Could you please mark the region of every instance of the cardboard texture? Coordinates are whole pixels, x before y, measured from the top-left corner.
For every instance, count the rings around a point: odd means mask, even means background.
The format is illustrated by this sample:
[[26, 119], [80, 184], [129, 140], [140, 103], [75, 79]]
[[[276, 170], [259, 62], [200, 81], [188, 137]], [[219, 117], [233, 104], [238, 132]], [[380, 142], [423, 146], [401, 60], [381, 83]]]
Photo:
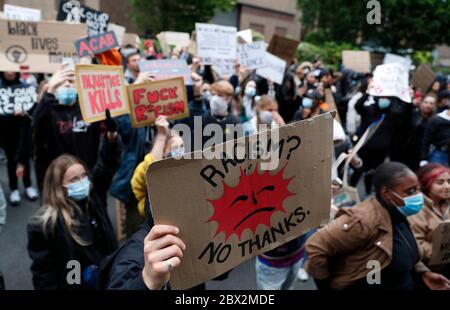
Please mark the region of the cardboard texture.
[[186, 85], [192, 85], [193, 83], [191, 76], [192, 72], [185, 61], [180, 59], [166, 59], [162, 60], [152, 60], [148, 61], [144, 60], [139, 63], [140, 72], [148, 72], [155, 76], [155, 80], [163, 80], [172, 78], [177, 77], [183, 77]]
[[289, 39], [278, 35], [274, 35], [271, 40], [268, 48], [267, 49], [268, 52], [284, 60], [289, 65], [294, 57], [295, 59], [297, 48], [300, 42], [295, 40]]
[[286, 63], [284, 60], [277, 57], [267, 52], [265, 54], [265, 61], [264, 59], [265, 66], [260, 68], [256, 70], [256, 74], [264, 78], [269, 79], [278, 84], [281, 85], [283, 81], [286, 68]]
[[[331, 193], [331, 165], [333, 118], [330, 112], [320, 116], [279, 128], [279, 143], [267, 143], [269, 151], [264, 153], [279, 158], [279, 164], [271, 171], [261, 171], [262, 159], [249, 159], [249, 150], [254, 149], [260, 136], [267, 135], [267, 131], [251, 136], [229, 141], [216, 147], [215, 151], [220, 153], [224, 150], [234, 149], [237, 145], [246, 150], [245, 156], [230, 156], [225, 159], [171, 159], [154, 163], [149, 167], [146, 177], [147, 186], [154, 219], [156, 224], [174, 225], [180, 229], [180, 237], [187, 246], [181, 265], [172, 272], [170, 283], [173, 289], [187, 289], [212, 279], [224, 273], [255, 256], [273, 249], [300, 236], [329, 218]], [[274, 137], [274, 129], [269, 136]]]
[[121, 47], [123, 43], [123, 39], [126, 31], [126, 28], [122, 26], [113, 23], [109, 23], [108, 26], [108, 32], [110, 31], [114, 31], [115, 34], [118, 42]]
[[157, 37], [164, 54], [170, 54], [172, 51], [181, 49], [187, 47], [191, 44], [190, 34], [188, 33], [176, 32], [163, 32], [159, 34], [158, 33]]
[[433, 266], [438, 265], [442, 265], [450, 263], [450, 221], [447, 221], [440, 224], [432, 234], [432, 256], [430, 260], [429, 265]]
[[366, 51], [342, 51], [342, 62], [345, 67], [359, 73], [370, 73], [371, 71], [371, 56], [370, 52]]
[[411, 96], [409, 89], [409, 71], [406, 71], [404, 66], [395, 63], [380, 65], [375, 69], [374, 74], [373, 81], [369, 89], [369, 94], [373, 96], [382, 97], [396, 97], [405, 102], [409, 103], [413, 102]]
[[412, 77], [412, 80], [413, 86], [419, 89], [424, 93], [426, 93], [429, 89], [433, 83], [436, 78], [435, 74], [432, 70], [429, 65], [421, 64], [414, 73]]
[[108, 25], [110, 18], [108, 14], [103, 12], [98, 11], [86, 6], [81, 4], [78, 0], [69, 0], [67, 1], [60, 1], [57, 18], [58, 21], [63, 21], [67, 23], [74, 24], [85, 23], [87, 26], [87, 36], [94, 36], [108, 31]]
[[14, 71], [18, 72], [23, 71], [34, 73], [54, 73], [60, 66], [64, 57], [70, 57], [77, 58], [77, 54], [74, 46], [75, 41], [85, 36], [86, 30], [85, 25], [71, 25], [59, 22], [35, 22], [4, 20], [0, 20], [0, 66], [3, 71]]
[[105, 112], [109, 108], [112, 117], [116, 117], [129, 113], [128, 99], [127, 95], [122, 66], [85, 65], [78, 64], [76, 67], [76, 83], [80, 107], [84, 122], [91, 123], [106, 119]]
[[128, 85], [128, 92], [131, 123], [134, 128], [144, 127], [155, 123], [157, 117], [162, 114], [168, 117], [168, 120], [175, 120], [189, 117], [189, 108], [185, 85], [182, 77], [139, 84]]
[[329, 107], [329, 111], [336, 111], [336, 115], [335, 118], [342, 126], [342, 122], [339, 115], [335, 101], [331, 90], [329, 89], [325, 89], [325, 101], [328, 105]]
[[94, 36], [81, 39], [75, 42], [75, 47], [79, 56], [82, 57], [89, 56], [93, 56], [99, 54], [117, 47], [119, 47], [119, 44], [115, 34], [112, 30], [109, 32], [105, 33]]
[[134, 33], [125, 33], [123, 37], [122, 44], [122, 46], [131, 45], [135, 46], [140, 47], [140, 36]]
[[238, 45], [237, 48], [238, 57], [241, 66], [250, 69], [257, 69], [265, 66], [266, 46], [264, 41], [259, 41], [250, 44], [246, 44]]

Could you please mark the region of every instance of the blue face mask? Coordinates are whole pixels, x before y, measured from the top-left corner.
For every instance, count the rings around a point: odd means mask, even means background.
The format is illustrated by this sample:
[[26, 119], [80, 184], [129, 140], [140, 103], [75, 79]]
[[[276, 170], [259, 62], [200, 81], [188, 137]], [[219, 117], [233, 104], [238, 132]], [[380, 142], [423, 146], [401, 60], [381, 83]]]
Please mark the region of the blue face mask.
[[389, 108], [391, 104], [391, 100], [386, 98], [380, 98], [378, 101], [378, 105], [380, 109], [385, 109]]
[[77, 182], [71, 183], [68, 185], [66, 187], [68, 191], [68, 197], [69, 197], [76, 201], [80, 201], [87, 198], [89, 196], [90, 188], [91, 184], [87, 176], [81, 180]]
[[313, 100], [309, 98], [305, 97], [304, 97], [302, 101], [302, 106], [307, 109], [311, 109], [313, 105]]
[[184, 147], [179, 147], [181, 148], [177, 148], [173, 149], [168, 153], [167, 158], [174, 158], [181, 157], [183, 156], [185, 152]]
[[70, 105], [74, 103], [76, 101], [77, 97], [77, 92], [75, 88], [73, 87], [62, 87], [57, 90], [56, 94], [56, 98], [59, 102], [60, 104], [65, 105]]
[[403, 200], [404, 204], [404, 206], [398, 206], [393, 203], [402, 214], [406, 217], [414, 215], [420, 212], [422, 209], [424, 205], [424, 197], [422, 193], [421, 193], [411, 196], [403, 198], [396, 193], [392, 191], [397, 197]]
[[245, 95], [252, 98], [255, 96], [256, 96], [256, 89], [252, 87], [246, 87], [245, 91]]

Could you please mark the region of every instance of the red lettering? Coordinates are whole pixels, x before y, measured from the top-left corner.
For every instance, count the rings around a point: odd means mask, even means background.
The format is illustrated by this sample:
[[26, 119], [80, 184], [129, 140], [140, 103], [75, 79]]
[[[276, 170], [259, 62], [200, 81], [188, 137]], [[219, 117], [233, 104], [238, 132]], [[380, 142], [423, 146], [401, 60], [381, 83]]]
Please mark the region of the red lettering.
[[139, 122], [142, 122], [147, 120], [148, 119], [146, 115], [145, 116], [146, 108], [144, 105], [136, 106], [134, 111], [136, 116], [136, 120]]
[[103, 50], [105, 47], [106, 45], [107, 47], [107, 43], [104, 36], [100, 36], [99, 40], [99, 44], [98, 48], [99, 50]]
[[162, 114], [164, 113], [161, 113], [161, 106], [156, 106], [155, 108], [154, 106], [154, 111], [155, 117], [157, 117], [161, 115]]
[[175, 114], [181, 114], [185, 113], [185, 103], [183, 101], [179, 101], [174, 103], [174, 108]]
[[133, 91], [133, 94], [134, 102], [137, 106], [138, 105], [140, 104], [141, 98], [145, 97], [142, 95], [145, 93], [145, 89], [137, 89]]
[[98, 105], [97, 99], [98, 91], [93, 91], [88, 93], [89, 101], [92, 113], [93, 114], [95, 115], [101, 113], [102, 111]]
[[91, 55], [91, 53], [92, 53], [90, 49], [85, 41], [80, 41], [79, 52], [80, 55], [82, 56]]
[[107, 45], [110, 47], [114, 46], [115, 44], [114, 36], [110, 33], [107, 33], [105, 37]]
[[89, 46], [91, 50], [91, 51], [95, 52], [98, 48], [97, 42], [97, 38], [91, 38], [89, 42]]
[[121, 94], [119, 89], [115, 89], [117, 90], [114, 90], [114, 94], [116, 99], [116, 106], [117, 108], [121, 108], [122, 106], [121, 96], [120, 96]]
[[167, 95], [168, 90], [165, 88], [164, 88], [160, 90], [160, 96], [161, 100], [167, 100], [169, 99]]
[[152, 91], [154, 92], [148, 92], [147, 94], [147, 98], [149, 102], [153, 104], [154, 103], [158, 102], [159, 100], [159, 93], [156, 91]]
[[168, 89], [169, 93], [169, 97], [172, 99], [176, 99], [177, 97], [177, 87], [173, 87], [175, 88], [170, 88]]
[[90, 78], [89, 76], [81, 76], [83, 87], [84, 89], [88, 89], [92, 87], [91, 83]]

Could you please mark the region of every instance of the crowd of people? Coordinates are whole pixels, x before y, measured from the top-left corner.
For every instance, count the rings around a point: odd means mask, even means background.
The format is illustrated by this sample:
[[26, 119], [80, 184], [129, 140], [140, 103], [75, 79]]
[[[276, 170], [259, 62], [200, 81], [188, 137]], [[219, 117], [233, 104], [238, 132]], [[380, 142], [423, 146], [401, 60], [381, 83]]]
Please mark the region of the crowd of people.
[[[105, 121], [90, 124], [83, 121], [75, 85], [75, 71], [64, 64], [50, 76], [38, 75], [31, 81], [36, 87], [37, 101], [27, 110], [15, 103], [13, 111], [0, 115], [0, 146], [6, 155], [9, 189], [3, 189], [11, 207], [19, 207], [22, 199], [17, 180], [23, 180], [26, 198], [33, 201], [39, 200], [41, 207], [28, 223], [28, 253], [32, 261], [33, 286], [37, 289], [170, 289], [170, 273], [181, 263], [186, 245], [178, 236], [179, 228], [153, 224], [145, 180], [147, 168], [156, 161], [181, 155], [187, 151], [184, 146], [190, 137], [182, 137], [171, 128], [178, 122], [194, 128], [194, 117], [201, 117], [203, 126], [215, 123], [225, 130], [227, 125], [243, 124], [246, 135], [257, 134], [260, 123], [275, 128], [322, 114], [334, 109], [326, 99], [327, 91], [333, 96], [340, 122], [334, 123], [335, 159], [343, 152], [349, 153], [370, 125], [384, 117], [380, 127], [358, 152], [347, 171], [334, 166], [333, 179], [340, 180], [345, 172], [349, 175], [349, 185], [355, 188], [362, 179], [367, 199], [351, 208], [341, 208], [330, 223], [256, 258], [256, 281], [259, 289], [283, 289], [291, 287], [294, 279], [307, 280], [311, 275], [319, 289], [450, 289], [450, 265], [428, 266], [432, 251], [432, 234], [438, 225], [449, 219], [450, 199], [450, 79], [439, 75], [429, 90], [411, 87], [412, 103], [406, 103], [395, 97], [378, 97], [367, 94], [372, 81], [372, 74], [359, 74], [341, 65], [338, 72], [328, 69], [318, 57], [314, 63], [293, 60], [287, 68], [281, 86], [236, 63], [234, 75], [220, 76], [212, 66], [201, 64], [198, 58], [184, 49], [166, 55], [159, 53], [154, 39], [146, 39], [142, 47], [130, 45], [104, 53], [94, 59], [94, 64], [123, 65], [127, 84], [138, 84], [155, 79], [150, 74], [139, 70], [140, 60], [185, 59], [191, 68], [194, 85], [187, 87], [190, 117], [176, 122], [169, 122], [165, 116], [159, 116], [154, 126], [133, 129], [128, 115], [112, 118], [108, 110]], [[108, 195], [114, 196], [123, 211], [125, 239], [120, 247], [108, 213]], [[30, 73], [4, 72], [0, 74], [0, 88], [20, 88], [30, 84]], [[369, 285], [366, 280], [367, 262], [375, 260], [381, 264], [381, 285]], [[74, 260], [81, 264], [82, 280], [79, 286], [67, 282], [67, 263]], [[36, 186], [32, 186], [31, 167], [35, 168]], [[215, 280], [226, 280], [226, 274]], [[195, 288], [204, 290], [204, 284]]]

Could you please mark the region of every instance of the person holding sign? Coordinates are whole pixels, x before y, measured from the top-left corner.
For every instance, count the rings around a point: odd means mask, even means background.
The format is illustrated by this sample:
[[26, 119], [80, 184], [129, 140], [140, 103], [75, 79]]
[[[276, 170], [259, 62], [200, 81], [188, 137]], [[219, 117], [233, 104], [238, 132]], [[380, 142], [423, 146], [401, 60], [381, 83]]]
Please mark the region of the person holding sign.
[[[439, 225], [445, 221], [450, 220], [450, 169], [438, 164], [428, 164], [417, 171], [417, 175], [421, 184], [422, 190], [425, 195], [425, 206], [418, 214], [413, 216], [408, 219], [422, 255], [424, 263], [429, 263], [433, 253], [433, 244], [432, 235]], [[439, 271], [447, 277], [450, 277], [450, 263], [445, 266], [440, 266], [434, 271]]]
[[73, 69], [68, 69], [67, 64], [63, 64], [57, 72], [55, 72], [48, 84], [47, 89], [37, 107], [33, 119], [32, 128], [34, 135], [34, 142], [36, 158], [36, 172], [39, 188], [42, 189], [45, 172], [47, 168], [53, 160], [64, 153], [68, 153], [78, 157], [86, 164], [89, 170], [92, 170], [97, 161], [100, 142], [101, 128], [101, 123], [89, 124], [83, 121], [78, 99], [78, 95], [75, 86], [75, 73]]
[[18, 186], [18, 179], [22, 178], [25, 188], [26, 197], [33, 202], [38, 199], [38, 192], [32, 185], [30, 177], [31, 141], [30, 126], [32, 112], [36, 107], [37, 95], [36, 88], [20, 81], [20, 74], [16, 72], [1, 72], [0, 77], [0, 145], [5, 151], [8, 162], [7, 166], [10, 191], [9, 202], [14, 206], [20, 205], [21, 201], [21, 197]]
[[112, 225], [107, 212], [107, 192], [112, 179], [119, 165], [120, 151], [120, 145], [115, 123], [107, 109], [106, 116], [107, 134], [103, 140], [99, 159], [91, 174], [83, 161], [72, 155], [61, 155], [50, 164], [45, 176], [42, 206], [36, 213], [28, 225], [28, 252], [32, 262], [31, 268], [34, 287], [39, 290], [48, 289], [61, 289], [74, 290], [95, 288], [96, 273], [102, 259], [116, 250], [118, 246]]
[[407, 218], [416, 214], [424, 207], [424, 198], [420, 190], [420, 184], [415, 174], [404, 164], [393, 162], [388, 162], [379, 166], [375, 173], [373, 180], [376, 192], [375, 196], [351, 208], [340, 208], [335, 220], [317, 232], [307, 241], [306, 250], [309, 256], [309, 260], [306, 265], [306, 270], [313, 277], [320, 288], [338, 290], [384, 290], [413, 290], [418, 284], [423, 282], [428, 288], [435, 290], [450, 290], [450, 280], [441, 275], [431, 272], [420, 260], [420, 252], [408, 222]]

